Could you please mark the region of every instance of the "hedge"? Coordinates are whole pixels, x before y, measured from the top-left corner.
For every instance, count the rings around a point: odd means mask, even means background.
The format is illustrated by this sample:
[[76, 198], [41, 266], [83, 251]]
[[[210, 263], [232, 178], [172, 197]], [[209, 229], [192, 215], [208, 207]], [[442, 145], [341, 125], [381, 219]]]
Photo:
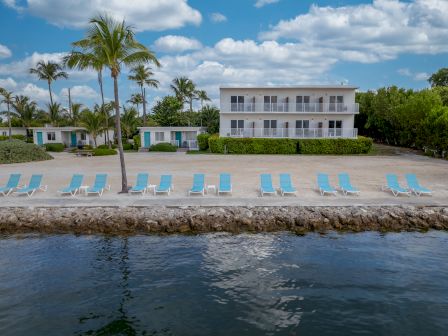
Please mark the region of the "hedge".
[[134, 144], [134, 149], [137, 150], [141, 147], [141, 139], [140, 134], [133, 136]]
[[[20, 140], [25, 141], [26, 141], [26, 136], [19, 134], [14, 134], [16, 135], [12, 135], [12, 139]], [[9, 140], [9, 136], [8, 135], [4, 136], [2, 136], [4, 135], [0, 136], [0, 141]]]
[[64, 144], [60, 143], [46, 143], [45, 145], [46, 151], [53, 152], [63, 152], [65, 147]]
[[133, 148], [133, 144], [127, 143], [123, 143], [123, 150], [132, 150]]
[[205, 133], [203, 134], [199, 134], [197, 137], [198, 144], [199, 150], [205, 151], [205, 150], [209, 149], [209, 142], [208, 142], [211, 135], [209, 134]]
[[259, 138], [228, 138], [215, 135], [209, 137], [209, 148], [212, 153], [245, 154], [337, 154], [361, 154], [368, 153], [372, 146], [372, 139], [363, 137], [359, 137], [356, 139], [347, 139], [343, 138], [331, 139], [281, 139]]
[[117, 151], [115, 149], [103, 148], [94, 148], [93, 151], [93, 156], [99, 156], [116, 155], [117, 153]]
[[[105, 144], [103, 144], [98, 146], [95, 148], [102, 149], [109, 149], [109, 145]], [[113, 144], [111, 144], [111, 148], [114, 149], [118, 148], [117, 147], [117, 145]]]
[[150, 151], [163, 152], [175, 152], [177, 151], [177, 147], [169, 143], [160, 143], [150, 146], [148, 150]]
[[13, 140], [11, 141], [0, 141], [0, 164], [13, 163], [21, 163], [25, 162], [38, 161], [49, 160], [54, 158], [45, 152], [43, 148], [37, 145], [24, 142], [20, 140]]

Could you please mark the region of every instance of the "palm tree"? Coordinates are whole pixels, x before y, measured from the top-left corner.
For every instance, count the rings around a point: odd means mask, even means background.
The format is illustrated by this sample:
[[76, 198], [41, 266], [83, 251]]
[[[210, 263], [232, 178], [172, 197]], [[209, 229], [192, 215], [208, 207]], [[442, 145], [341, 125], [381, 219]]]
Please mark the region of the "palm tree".
[[61, 106], [61, 104], [57, 103], [49, 103], [51, 104], [47, 104], [47, 117], [49, 121], [52, 125], [57, 127], [61, 118], [61, 114], [63, 110]]
[[18, 96], [15, 96], [12, 106], [14, 110], [10, 112], [14, 115], [21, 121], [23, 127], [27, 128], [31, 127], [35, 119], [38, 114], [37, 105], [35, 101], [30, 101], [28, 97], [22, 95]]
[[132, 104], [137, 106], [137, 111], [139, 111], [139, 104], [142, 104], [143, 102], [143, 96], [139, 93], [135, 93], [137, 94], [132, 94], [130, 99], [127, 102]]
[[100, 133], [104, 130], [104, 123], [103, 116], [98, 111], [92, 111], [87, 108], [82, 111], [80, 119], [80, 123], [87, 131], [93, 138], [94, 142], [94, 146], [97, 147], [97, 138]]
[[39, 80], [47, 80], [50, 97], [50, 103], [53, 104], [53, 100], [51, 88], [51, 83], [56, 80], [61, 78], [68, 79], [68, 74], [62, 70], [62, 66], [57, 63], [49, 61], [47, 62], [43, 61], [39, 61], [36, 65], [36, 67], [29, 70], [30, 74], [36, 74]]
[[204, 107], [203, 107], [200, 113], [201, 126], [203, 126], [207, 128], [208, 133], [213, 134], [219, 132], [219, 110], [216, 108], [208, 105]]
[[14, 102], [14, 97], [12, 93], [12, 92], [7, 91], [6, 89], [0, 88], [0, 95], [4, 96], [1, 102], [7, 105], [7, 110], [8, 128], [9, 140], [13, 139], [12, 138], [11, 118], [11, 113], [10, 108]]
[[71, 113], [70, 117], [69, 117], [73, 125], [74, 126], [78, 126], [79, 121], [80, 119], [80, 115], [82, 110], [83, 104], [79, 103], [72, 103], [71, 108]]
[[182, 104], [189, 103], [190, 108], [190, 112], [192, 112], [192, 103], [195, 96], [195, 86], [193, 82], [189, 79], [186, 77], [181, 77], [179, 78], [175, 78], [172, 83], [171, 88], [174, 92], [176, 97]]
[[205, 108], [204, 107], [203, 105], [204, 101], [211, 101], [211, 100], [208, 96], [206, 91], [204, 90], [197, 90], [195, 93], [198, 100], [199, 98], [201, 105], [201, 109]]
[[[136, 82], [139, 86], [141, 90], [141, 95], [143, 98], [143, 126], [147, 125], [146, 124], [146, 94], [144, 86], [158, 88], [159, 84], [158, 80], [151, 78], [154, 74], [151, 70], [152, 69], [141, 64], [131, 69], [132, 75], [128, 75], [128, 79]], [[159, 67], [160, 65], [158, 61], [156, 60], [158, 62], [154, 62], [155, 65]]]
[[107, 143], [109, 148], [111, 148], [111, 142], [109, 136], [109, 129], [110, 129], [109, 125], [113, 125], [114, 121], [113, 120], [112, 113], [114, 109], [114, 104], [113, 102], [109, 102], [101, 105], [95, 104], [94, 109], [94, 111], [96, 111], [102, 115], [104, 124], [104, 133], [105, 143]]
[[128, 189], [123, 147], [121, 136], [121, 130], [120, 109], [118, 87], [118, 78], [120, 74], [122, 66], [131, 67], [149, 62], [158, 62], [154, 54], [147, 48], [135, 39], [135, 34], [131, 27], [126, 25], [125, 21], [120, 22], [106, 15], [100, 15], [90, 20], [90, 26], [84, 39], [73, 43], [73, 46], [80, 48], [82, 52], [97, 55], [103, 66], [109, 69], [114, 82], [115, 118], [115, 126], [117, 134], [118, 148], [120, 156], [120, 161], [122, 177], [122, 193], [127, 193]]
[[127, 139], [129, 139], [134, 133], [139, 125], [138, 114], [137, 110], [133, 107], [129, 107], [129, 108], [124, 107], [122, 116], [121, 116], [123, 136]]

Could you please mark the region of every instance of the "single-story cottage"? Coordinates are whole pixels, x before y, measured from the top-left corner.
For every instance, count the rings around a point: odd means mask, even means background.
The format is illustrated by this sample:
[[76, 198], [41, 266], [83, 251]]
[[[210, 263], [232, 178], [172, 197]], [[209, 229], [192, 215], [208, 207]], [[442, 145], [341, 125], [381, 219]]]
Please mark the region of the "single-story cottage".
[[197, 138], [198, 135], [205, 132], [205, 129], [201, 127], [179, 126], [175, 126], [173, 127], [138, 127], [139, 130], [142, 148], [148, 148], [152, 145], [160, 143], [170, 143], [175, 146], [181, 148], [194, 149], [198, 149], [198, 145]]
[[[21, 135], [25, 136], [27, 135], [27, 131], [25, 127], [12, 127], [11, 130], [11, 134], [14, 135]], [[7, 127], [0, 127], [0, 136], [9, 136], [9, 128]]]

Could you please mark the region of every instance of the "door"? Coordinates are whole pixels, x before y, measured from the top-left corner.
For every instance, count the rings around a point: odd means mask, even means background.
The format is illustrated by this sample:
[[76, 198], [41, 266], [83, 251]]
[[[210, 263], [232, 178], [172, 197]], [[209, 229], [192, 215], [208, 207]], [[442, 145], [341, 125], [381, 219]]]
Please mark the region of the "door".
[[71, 132], [71, 147], [76, 147], [77, 145], [77, 141], [76, 132]]
[[43, 145], [43, 137], [42, 132], [37, 132], [37, 144], [39, 145]]
[[150, 139], [150, 132], [144, 132], [144, 148], [149, 148], [151, 144]]
[[180, 147], [181, 147], [182, 143], [182, 132], [178, 131], [176, 131], [175, 134], [175, 139], [177, 142], [177, 146]]

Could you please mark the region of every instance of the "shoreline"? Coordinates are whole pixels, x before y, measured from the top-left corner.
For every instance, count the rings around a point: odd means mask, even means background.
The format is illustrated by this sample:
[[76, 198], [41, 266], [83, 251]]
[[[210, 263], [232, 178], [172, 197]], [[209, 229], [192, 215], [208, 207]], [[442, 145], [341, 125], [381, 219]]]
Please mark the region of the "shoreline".
[[156, 207], [144, 206], [121, 206], [35, 207], [2, 207], [0, 211], [0, 234], [33, 233], [42, 233], [53, 234], [62, 233], [85, 234], [124, 234], [128, 235], [145, 234], [196, 234], [212, 232], [228, 232], [233, 233], [254, 232], [272, 232], [287, 231], [298, 234], [305, 234], [309, 232], [325, 232], [329, 231], [352, 232], [374, 231], [385, 232], [443, 230], [448, 230], [448, 206], [402, 205], [380, 206], [355, 206], [160, 206]]

